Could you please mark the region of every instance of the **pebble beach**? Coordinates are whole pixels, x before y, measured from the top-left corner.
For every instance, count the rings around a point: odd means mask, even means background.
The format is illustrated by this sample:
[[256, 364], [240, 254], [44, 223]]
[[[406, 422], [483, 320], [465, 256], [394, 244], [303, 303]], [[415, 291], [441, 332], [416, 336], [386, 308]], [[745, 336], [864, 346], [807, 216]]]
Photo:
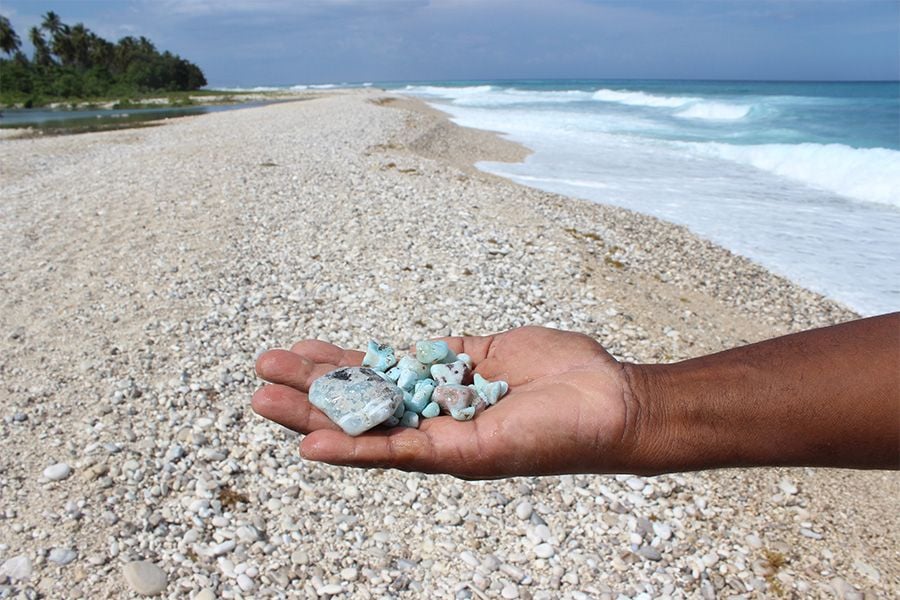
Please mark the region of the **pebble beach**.
[[165, 121], [160, 126], [53, 137], [4, 135], [0, 142], [0, 444], [0, 598], [458, 598], [553, 599], [622, 598], [896, 598], [900, 590], [898, 472], [815, 469], [741, 469], [659, 476], [566, 476], [471, 482], [441, 476], [340, 468], [303, 461], [296, 450], [299, 436], [253, 414], [249, 397], [259, 387], [253, 364], [260, 352], [310, 337], [362, 349], [371, 338], [404, 349], [416, 340], [446, 335], [485, 334], [529, 324], [576, 330], [597, 338], [618, 359], [639, 362], [677, 361], [795, 331], [851, 320], [857, 315], [679, 227], [638, 213], [527, 188], [475, 169], [475, 161], [521, 161], [529, 151], [492, 133], [459, 127], [421, 101], [374, 89], [315, 94], [297, 101]]

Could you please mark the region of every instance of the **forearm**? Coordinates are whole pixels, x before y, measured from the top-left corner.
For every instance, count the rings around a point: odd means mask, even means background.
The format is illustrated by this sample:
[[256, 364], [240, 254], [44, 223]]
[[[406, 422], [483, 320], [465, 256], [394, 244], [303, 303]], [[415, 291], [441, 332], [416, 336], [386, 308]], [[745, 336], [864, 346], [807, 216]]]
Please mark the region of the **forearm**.
[[900, 312], [787, 336], [671, 365], [626, 365], [632, 396], [628, 428], [633, 433], [634, 461], [645, 473], [739, 466], [803, 465], [866, 468], [897, 468], [900, 461]]

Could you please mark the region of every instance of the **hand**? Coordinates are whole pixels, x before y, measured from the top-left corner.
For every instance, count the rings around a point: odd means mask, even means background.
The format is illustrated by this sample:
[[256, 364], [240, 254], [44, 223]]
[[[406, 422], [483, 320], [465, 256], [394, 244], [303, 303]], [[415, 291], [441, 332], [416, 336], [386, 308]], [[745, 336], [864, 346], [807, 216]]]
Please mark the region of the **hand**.
[[524, 327], [485, 337], [444, 338], [455, 352], [470, 354], [476, 372], [490, 380], [507, 380], [511, 389], [505, 397], [470, 421], [460, 422], [447, 415], [423, 420], [419, 428], [375, 429], [353, 438], [345, 434], [321, 412], [309, 404], [307, 393], [313, 380], [339, 366], [359, 366], [364, 354], [314, 340], [299, 341], [290, 351], [274, 350], [264, 353], [255, 365], [259, 376], [273, 383], [256, 391], [251, 402], [256, 413], [306, 435], [301, 444], [301, 455], [306, 459], [357, 467], [386, 467], [431, 473], [440, 472], [467, 478], [491, 478], [528, 475], [597, 472], [628, 468], [631, 439], [629, 417], [631, 399], [625, 369], [589, 336], [538, 327]]

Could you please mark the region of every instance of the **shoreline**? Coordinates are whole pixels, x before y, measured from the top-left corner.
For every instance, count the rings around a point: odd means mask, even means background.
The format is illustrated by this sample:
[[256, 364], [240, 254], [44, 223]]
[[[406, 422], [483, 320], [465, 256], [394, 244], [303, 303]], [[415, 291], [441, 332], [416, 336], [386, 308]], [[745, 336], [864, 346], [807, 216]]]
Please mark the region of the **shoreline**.
[[[851, 319], [854, 314], [674, 225], [632, 212], [534, 190], [471, 169], [485, 149], [513, 159], [524, 151], [492, 134], [459, 128], [431, 109], [413, 110], [384, 91], [327, 94], [313, 100], [182, 118], [158, 127], [0, 142], [0, 177], [4, 179], [0, 247], [8, 263], [0, 273], [0, 376], [7, 398], [0, 429], [0, 563], [25, 555], [33, 566], [30, 579], [10, 583], [14, 593], [27, 588], [47, 596], [120, 597], [129, 592], [121, 568], [133, 560], [150, 560], [166, 573], [166, 595], [242, 593], [236, 581], [238, 564], [259, 597], [340, 589], [345, 596], [449, 597], [461, 592], [494, 597], [504, 589], [538, 600], [570, 595], [785, 594], [826, 598], [853, 590], [889, 597], [900, 588], [900, 565], [890, 533], [900, 527], [891, 499], [900, 493], [898, 473], [815, 469], [742, 469], [651, 477], [568, 476], [477, 482], [380, 470], [358, 471], [305, 462], [296, 453], [297, 436], [251, 414], [248, 400], [258, 385], [252, 366], [258, 352], [309, 337], [362, 348], [371, 336], [400, 348], [427, 336], [485, 333], [531, 323], [577, 330], [597, 338], [620, 359], [645, 362], [676, 361], [791, 331]], [[67, 480], [47, 481], [42, 470], [63, 461], [73, 469]], [[63, 566], [51, 561], [53, 548], [71, 549], [76, 559]], [[554, 548], [550, 558], [535, 556], [539, 541]]]
[[[632, 224], [639, 222], [656, 230], [669, 230], [673, 236], [684, 237], [691, 249], [683, 254], [719, 254], [726, 264], [734, 264], [735, 275], [770, 285], [782, 293], [792, 295], [787, 289], [793, 288], [812, 301], [824, 303], [837, 321], [859, 318], [859, 313], [836, 300], [809, 289], [785, 276], [772, 272], [752, 259], [733, 252], [719, 244], [695, 233], [685, 226], [627, 208], [547, 191], [521, 184], [512, 180], [477, 168], [477, 162], [520, 162], [534, 152], [529, 147], [503, 137], [503, 133], [466, 127], [454, 123], [450, 114], [424, 100], [400, 94], [403, 100], [387, 104], [424, 115], [428, 132], [407, 145], [411, 150], [423, 157], [446, 162], [471, 175], [476, 174], [486, 179], [499, 181], [534, 194], [548, 214], [558, 214], [560, 201], [572, 201], [572, 209], [585, 216], [591, 213], [591, 207], [596, 206], [600, 222], [612, 221], [615, 214], [627, 215]], [[665, 274], [662, 283], [677, 281], [678, 260], [673, 264], [659, 264], [653, 257], [653, 244], [635, 248], [637, 261], [629, 265], [658, 280], [660, 271]], [[578, 231], [573, 220], [566, 229], [569, 234], [587, 246], [587, 255], [595, 255], [596, 251], [589, 248], [591, 242], [600, 242], [603, 236], [596, 233]], [[683, 287], [693, 289], [706, 283], [681, 279]], [[743, 289], [741, 295], [753, 298], [759, 294], [749, 289]], [[648, 260], [656, 263], [655, 268], [642, 268], [641, 263]], [[756, 297], [753, 303], [760, 305], [760, 300]], [[810, 320], [808, 327], [821, 326], [812, 324]]]
[[[542, 81], [519, 85], [409, 87], [407, 92], [450, 114], [454, 122], [467, 126], [505, 130], [506, 137], [536, 150], [523, 164], [478, 163], [477, 167], [516, 182], [555, 193], [623, 207], [689, 227], [693, 232], [746, 257], [865, 316], [896, 311], [900, 292], [893, 283], [900, 273], [889, 257], [898, 250], [888, 231], [900, 224], [895, 198], [885, 196], [898, 172], [897, 151], [874, 147], [883, 139], [878, 127], [860, 128], [861, 148], [854, 148], [843, 136], [850, 135], [841, 118], [853, 103], [853, 87], [834, 103], [833, 143], [810, 137], [816, 113], [805, 113], [799, 100], [776, 110], [772, 90], [747, 88], [747, 96], [729, 95], [717, 105], [718, 90], [705, 95], [701, 85], [691, 94], [676, 88], [659, 90], [648, 84], [642, 90], [618, 91], [586, 83], [558, 84]], [[795, 118], [798, 129], [794, 140], [784, 140], [764, 123], [776, 118]], [[739, 108], [753, 112], [718, 121], [705, 112]], [[867, 102], [884, 103], [884, 87], [878, 93], [860, 89]], [[653, 107], [668, 92], [680, 108]], [[867, 238], [863, 246], [852, 241]]]

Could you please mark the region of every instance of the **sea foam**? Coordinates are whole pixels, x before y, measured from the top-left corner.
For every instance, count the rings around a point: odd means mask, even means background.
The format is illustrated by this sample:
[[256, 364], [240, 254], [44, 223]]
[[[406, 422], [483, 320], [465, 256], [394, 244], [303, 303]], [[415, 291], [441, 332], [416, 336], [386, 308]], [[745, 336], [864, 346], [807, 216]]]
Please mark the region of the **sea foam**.
[[699, 102], [692, 104], [681, 110], [675, 113], [676, 117], [712, 120], [735, 120], [745, 118], [751, 111], [751, 106], [708, 101], [706, 102]]
[[592, 96], [594, 100], [619, 103], [632, 106], [671, 108], [677, 108], [700, 100], [700, 98], [691, 97], [669, 96], [660, 96], [638, 91], [626, 91], [606, 89], [598, 89]]
[[786, 144], [735, 145], [712, 142], [685, 144], [696, 152], [742, 163], [858, 201], [873, 202], [900, 208], [900, 151], [880, 148], [854, 148], [840, 144], [816, 144], [812, 143]]

